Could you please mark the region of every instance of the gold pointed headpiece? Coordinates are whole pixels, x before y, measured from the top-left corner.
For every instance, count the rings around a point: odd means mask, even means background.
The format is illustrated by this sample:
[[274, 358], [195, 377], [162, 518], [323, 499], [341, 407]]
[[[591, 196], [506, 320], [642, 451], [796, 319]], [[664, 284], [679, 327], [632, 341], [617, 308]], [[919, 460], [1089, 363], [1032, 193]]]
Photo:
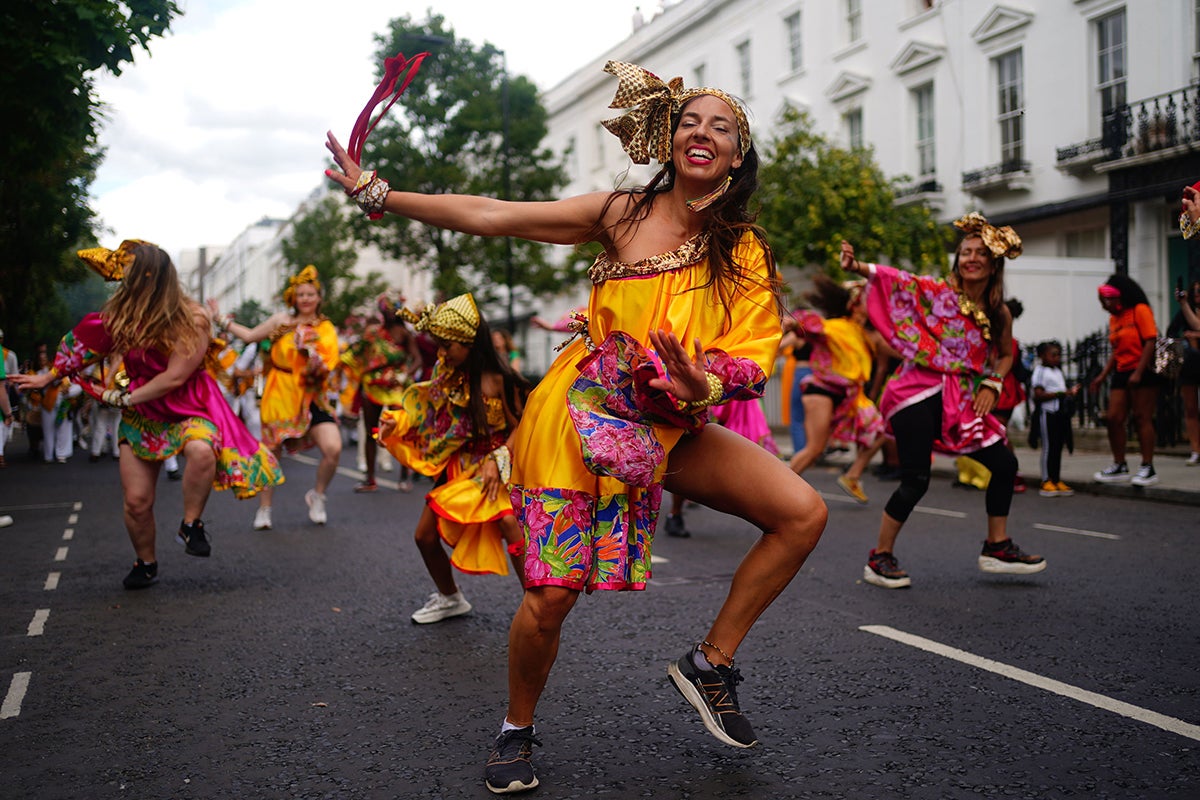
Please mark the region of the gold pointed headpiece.
[[747, 117], [742, 105], [722, 90], [710, 88], [683, 89], [682, 77], [676, 77], [665, 83], [655, 74], [639, 66], [619, 61], [608, 61], [603, 70], [617, 77], [619, 84], [610, 108], [628, 110], [620, 117], [602, 121], [604, 127], [619, 138], [623, 148], [636, 164], [648, 164], [651, 157], [663, 164], [671, 162], [671, 150], [672, 120], [689, 100], [702, 95], [713, 95], [729, 105], [735, 115], [738, 129], [740, 156], [745, 156], [752, 144]]
[[417, 331], [425, 331], [437, 338], [469, 345], [474, 341], [480, 322], [480, 315], [473, 297], [469, 292], [455, 297], [432, 307], [426, 307], [417, 313], [405, 309], [401, 310], [401, 316], [407, 321], [412, 322]]
[[156, 246], [139, 239], [128, 239], [121, 242], [116, 251], [101, 247], [88, 248], [77, 251], [78, 257], [107, 281], [113, 282], [122, 280], [125, 274], [133, 264], [135, 259], [134, 248], [139, 245], [145, 245]]
[[1022, 241], [1010, 225], [1001, 228], [991, 225], [983, 215], [977, 212], [971, 212], [956, 220], [954, 224], [958, 229], [969, 235], [979, 235], [994, 256], [1015, 259], [1022, 253]]

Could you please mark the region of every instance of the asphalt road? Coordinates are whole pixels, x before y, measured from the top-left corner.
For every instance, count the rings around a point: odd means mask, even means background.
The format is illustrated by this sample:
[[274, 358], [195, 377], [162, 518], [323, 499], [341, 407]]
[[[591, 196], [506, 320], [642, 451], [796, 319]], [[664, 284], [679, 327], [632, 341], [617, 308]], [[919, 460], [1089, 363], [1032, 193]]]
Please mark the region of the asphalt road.
[[[569, 618], [558, 663], [538, 712], [542, 747], [535, 754], [542, 798], [1197, 798], [1200, 794], [1200, 649], [1196, 617], [1200, 532], [1196, 508], [1091, 496], [1047, 500], [1032, 493], [1016, 497], [1010, 529], [1018, 543], [1049, 558], [1047, 572], [1020, 578], [984, 575], [975, 568], [985, 522], [982, 495], [937, 481], [902, 534], [898, 554], [914, 588], [890, 592], [860, 582], [890, 485], [867, 479], [872, 504], [862, 508], [840, 497], [832, 471], [816, 469], [808, 476], [830, 501], [830, 524], [819, 547], [791, 586], [766, 613], [738, 653], [741, 703], [763, 744], [742, 752], [712, 740], [666, 679], [664, 667], [706, 631], [741, 555], [757, 536], [745, 523], [702, 508], [686, 510], [692, 539], [660, 538], [649, 591], [584, 597]], [[410, 538], [422, 492], [354, 495], [351, 468], [330, 488], [328, 526], [311, 526], [301, 499], [314, 474], [311, 460], [285, 460], [288, 482], [277, 494], [274, 531], [252, 532], [254, 504], [215, 493], [205, 519], [214, 539], [211, 559], [188, 558], [172, 537], [181, 509], [177, 483], [160, 486], [160, 584], [144, 592], [126, 592], [120, 582], [133, 558], [123, 529], [116, 464], [77, 457], [65, 466], [27, 462], [14, 450], [0, 475], [0, 512], [16, 519], [0, 533], [4, 555], [0, 574], [0, 798], [483, 798], [482, 763], [504, 712], [506, 630], [520, 593], [513, 578], [465, 575], [460, 583], [476, 610], [464, 617], [428, 627], [407, 619], [433, 589]]]

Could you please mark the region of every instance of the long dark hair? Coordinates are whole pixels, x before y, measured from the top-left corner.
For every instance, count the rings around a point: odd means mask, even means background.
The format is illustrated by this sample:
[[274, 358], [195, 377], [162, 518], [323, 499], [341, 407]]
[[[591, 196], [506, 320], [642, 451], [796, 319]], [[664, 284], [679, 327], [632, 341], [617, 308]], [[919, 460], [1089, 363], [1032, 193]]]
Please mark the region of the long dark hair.
[[808, 302], [822, 311], [827, 320], [849, 316], [849, 306], [852, 295], [851, 290], [824, 274], [818, 273], [812, 279], [813, 289], [804, 293], [803, 297]]
[[1123, 308], [1132, 308], [1137, 305], [1142, 304], [1149, 305], [1148, 297], [1138, 283], [1128, 276], [1120, 273], [1114, 273], [1106, 280], [1106, 284], [1115, 288], [1120, 292], [1120, 303]]
[[497, 373], [503, 377], [503, 398], [506, 416], [511, 415], [513, 424], [520, 418], [530, 387], [525, 378], [511, 368], [507, 360], [502, 360], [492, 341], [491, 331], [485, 320], [481, 319], [465, 360], [461, 367], [467, 374], [469, 386], [468, 410], [474, 425], [476, 438], [484, 438], [488, 427], [486, 406], [481, 387], [482, 376], [486, 373]]
[[[707, 281], [693, 289], [715, 288], [726, 310], [727, 321], [733, 293], [740, 289], [749, 276], [747, 270], [733, 260], [733, 251], [745, 233], [750, 232], [762, 246], [768, 267], [767, 279], [776, 301], [776, 309], [781, 317], [786, 311], [781, 295], [781, 283], [773, 254], [767, 242], [764, 230], [755, 223], [759, 212], [750, 209], [750, 200], [759, 188], [758, 173], [760, 160], [752, 142], [739, 167], [730, 170], [732, 181], [725, 193], [703, 212], [707, 214], [705, 228], [710, 234], [708, 261], [711, 270]], [[609, 197], [595, 226], [589, 233], [589, 238], [595, 238], [604, 230], [603, 220], [610, 206], [621, 196], [637, 199], [616, 224], [641, 221], [647, 218], [658, 195], [670, 191], [674, 186], [676, 171], [673, 159], [664, 164], [645, 186], [614, 191]], [[671, 136], [677, 131], [686, 103], [672, 119]]]

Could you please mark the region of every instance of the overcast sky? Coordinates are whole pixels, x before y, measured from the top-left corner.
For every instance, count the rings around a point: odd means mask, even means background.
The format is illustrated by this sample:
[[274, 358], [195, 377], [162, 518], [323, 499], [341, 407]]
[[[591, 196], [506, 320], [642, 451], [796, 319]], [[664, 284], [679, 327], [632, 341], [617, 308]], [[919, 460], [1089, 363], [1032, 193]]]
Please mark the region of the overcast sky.
[[328, 160], [323, 145], [325, 131], [331, 129], [345, 142], [352, 124], [375, 88], [374, 36], [386, 30], [389, 20], [407, 14], [419, 21], [433, 5], [460, 38], [506, 50], [510, 72], [526, 75], [545, 90], [629, 36], [635, 8], [657, 9], [658, 0], [606, 0], [584, 4], [565, 0], [320, 0], [178, 0], [183, 12], [165, 38], [154, 40], [119, 77], [97, 74], [98, 94], [108, 109], [100, 140], [107, 153], [92, 188], [93, 204], [102, 221], [101, 244], [112, 247], [127, 237], [155, 241], [177, 259], [182, 249], [226, 244], [263, 216], [286, 217], [321, 183]]

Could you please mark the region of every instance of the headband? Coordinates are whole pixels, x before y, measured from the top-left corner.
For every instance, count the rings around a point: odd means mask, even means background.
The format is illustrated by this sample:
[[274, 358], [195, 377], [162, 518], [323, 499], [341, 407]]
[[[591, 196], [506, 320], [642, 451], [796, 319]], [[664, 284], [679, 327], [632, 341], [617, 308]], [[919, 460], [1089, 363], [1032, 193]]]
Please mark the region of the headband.
[[297, 274], [289, 278], [288, 286], [283, 293], [283, 299], [286, 304], [290, 306], [294, 305], [293, 301], [295, 293], [297, 287], [304, 284], [313, 284], [320, 293], [321, 285], [315, 265], [308, 265]]
[[1107, 284], [1103, 284], [1098, 287], [1098, 293], [1100, 297], [1111, 299], [1121, 299], [1121, 292], [1117, 287]]
[[417, 331], [425, 331], [437, 338], [469, 345], [473, 342], [480, 323], [480, 316], [475, 302], [471, 294], [467, 293], [452, 298], [431, 308], [427, 306], [418, 313], [403, 309], [398, 312], [405, 320], [413, 323]]
[[402, 291], [395, 289], [389, 289], [379, 294], [376, 299], [376, 306], [380, 314], [385, 318], [398, 315], [405, 302], [405, 297]]
[[628, 110], [620, 117], [602, 121], [604, 127], [619, 138], [623, 148], [636, 164], [648, 164], [651, 156], [664, 165], [671, 160], [671, 121], [687, 102], [698, 96], [707, 95], [715, 96], [729, 105], [736, 118], [739, 137], [740, 156], [744, 157], [752, 144], [747, 117], [741, 105], [728, 94], [718, 89], [704, 88], [684, 90], [682, 78], [677, 77], [666, 83], [653, 73], [639, 66], [619, 61], [608, 61], [603, 70], [617, 77], [619, 84], [610, 108]]
[[129, 239], [123, 241], [116, 250], [99, 247], [77, 250], [78, 257], [107, 281], [113, 282], [122, 280], [127, 270], [133, 265], [135, 257], [133, 250], [138, 245], [157, 246], [139, 239]]
[[1021, 239], [1010, 226], [999, 228], [991, 225], [983, 215], [975, 211], [965, 215], [954, 222], [954, 226], [968, 235], [979, 235], [994, 257], [1017, 258], [1022, 252], [1022, 246]]

